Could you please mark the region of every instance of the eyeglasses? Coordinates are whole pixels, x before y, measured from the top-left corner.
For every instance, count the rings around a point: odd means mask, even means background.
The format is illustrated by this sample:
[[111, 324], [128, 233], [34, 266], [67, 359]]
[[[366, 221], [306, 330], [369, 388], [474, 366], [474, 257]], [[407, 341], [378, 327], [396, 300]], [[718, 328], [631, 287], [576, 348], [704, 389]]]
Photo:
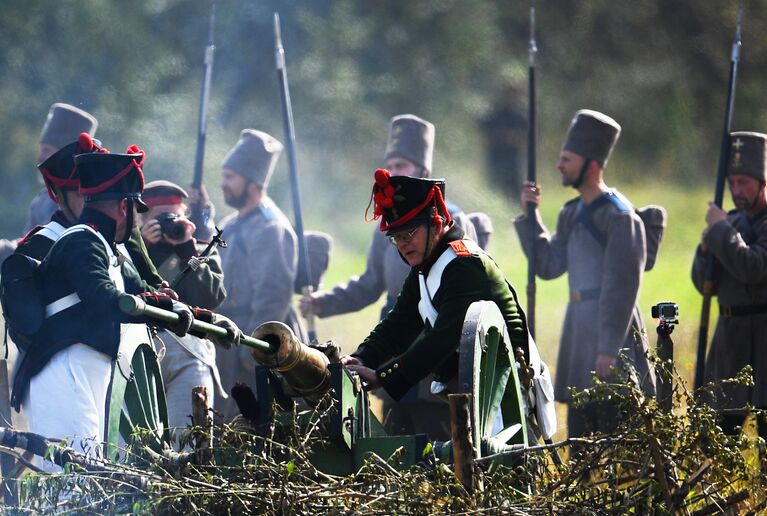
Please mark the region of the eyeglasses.
[[420, 226], [416, 226], [416, 227], [409, 231], [400, 232], [392, 235], [388, 237], [391, 244], [397, 246], [399, 243], [406, 244], [410, 243], [414, 236], [417, 231], [419, 230]]

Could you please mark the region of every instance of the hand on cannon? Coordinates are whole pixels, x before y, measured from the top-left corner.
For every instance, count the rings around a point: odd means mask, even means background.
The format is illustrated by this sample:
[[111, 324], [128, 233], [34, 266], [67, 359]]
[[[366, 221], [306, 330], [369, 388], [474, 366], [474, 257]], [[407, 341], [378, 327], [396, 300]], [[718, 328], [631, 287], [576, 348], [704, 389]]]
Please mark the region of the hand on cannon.
[[367, 390], [371, 390], [380, 387], [381, 385], [380, 381], [374, 369], [372, 369], [360, 364], [349, 364], [345, 366], [351, 371], [358, 374], [361, 379], [365, 382]]
[[194, 318], [192, 311], [187, 305], [178, 301], [173, 301], [172, 312], [179, 316], [176, 322], [168, 324], [168, 329], [177, 335], [181, 337], [187, 334], [191, 328]]
[[226, 349], [239, 345], [243, 335], [243, 333], [235, 323], [230, 319], [220, 314], [215, 313], [209, 310], [200, 308], [194, 308], [194, 314], [195, 320], [204, 322], [226, 330], [226, 335], [217, 335], [211, 332], [197, 331], [192, 333], [202, 338], [206, 338], [216, 345]]
[[171, 289], [164, 288], [157, 292], [145, 292], [140, 295], [140, 299], [149, 306], [155, 307], [177, 315], [174, 318], [157, 320], [158, 324], [179, 336], [183, 336], [190, 331], [194, 318], [192, 311], [187, 305], [175, 299], [166, 292]]

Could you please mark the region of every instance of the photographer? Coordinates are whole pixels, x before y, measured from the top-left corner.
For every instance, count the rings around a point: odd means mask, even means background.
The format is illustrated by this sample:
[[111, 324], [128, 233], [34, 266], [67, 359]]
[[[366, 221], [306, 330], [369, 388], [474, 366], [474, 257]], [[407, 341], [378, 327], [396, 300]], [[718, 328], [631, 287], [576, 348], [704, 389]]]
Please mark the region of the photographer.
[[[186, 267], [189, 259], [203, 251], [207, 244], [192, 237], [196, 227], [185, 215], [188, 193], [170, 181], [158, 180], [147, 183], [143, 197], [150, 210], [141, 215], [141, 232], [152, 260], [165, 280], [172, 281]], [[169, 424], [172, 429], [183, 428], [190, 422], [191, 406], [191, 391], [193, 387], [202, 385], [207, 387], [212, 405], [214, 386], [222, 397], [227, 397], [221, 386], [216, 362], [216, 352], [212, 342], [190, 335], [179, 337], [167, 331], [161, 331], [159, 335], [166, 347], [166, 352], [161, 364], [168, 406]], [[214, 311], [226, 298], [220, 257], [214, 246], [205, 263], [184, 277], [176, 287], [180, 300], [190, 305]]]

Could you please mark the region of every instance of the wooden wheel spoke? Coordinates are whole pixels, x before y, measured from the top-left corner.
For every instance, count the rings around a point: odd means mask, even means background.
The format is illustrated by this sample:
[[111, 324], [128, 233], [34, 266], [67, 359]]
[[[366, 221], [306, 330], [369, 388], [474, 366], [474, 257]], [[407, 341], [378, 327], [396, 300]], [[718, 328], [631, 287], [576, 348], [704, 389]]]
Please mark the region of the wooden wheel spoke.
[[499, 335], [497, 329], [491, 328], [485, 335], [483, 340], [480, 335], [481, 342], [478, 343], [484, 351], [482, 354], [480, 362], [480, 401], [479, 405], [480, 411], [480, 423], [483, 427], [479, 429], [481, 435], [486, 435], [489, 431], [488, 425], [492, 426], [492, 420], [489, 420], [491, 410], [492, 406], [492, 396], [495, 390], [496, 372], [496, 363], [499, 339]]
[[[149, 428], [149, 420], [146, 408], [143, 403], [142, 396], [135, 380], [128, 383], [125, 393], [124, 404], [123, 410], [132, 424], [133, 428], [138, 427]], [[127, 440], [130, 438], [130, 434], [122, 436]]]
[[477, 456], [481, 456], [481, 443], [483, 438], [491, 436], [500, 409], [503, 423], [497, 426], [503, 428], [495, 438], [511, 444], [525, 444], [527, 440], [527, 426], [522, 409], [516, 363], [510, 351], [511, 347], [504, 319], [496, 304], [490, 301], [479, 301], [472, 304], [467, 311], [462, 331], [462, 337], [459, 347], [459, 369], [458, 380], [460, 392], [472, 393], [472, 422], [474, 426], [475, 452]]
[[136, 381], [137, 392], [146, 417], [147, 429], [155, 429], [157, 420], [156, 405], [150, 374], [146, 367], [146, 363], [143, 351], [139, 349], [134, 356], [132, 363]]

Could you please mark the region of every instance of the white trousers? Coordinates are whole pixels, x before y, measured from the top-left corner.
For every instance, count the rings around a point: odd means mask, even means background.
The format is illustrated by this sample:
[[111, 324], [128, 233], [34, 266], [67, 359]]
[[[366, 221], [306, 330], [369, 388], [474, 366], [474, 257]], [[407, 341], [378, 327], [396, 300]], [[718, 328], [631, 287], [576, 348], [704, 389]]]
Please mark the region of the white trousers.
[[[48, 364], [31, 381], [25, 407], [30, 431], [48, 437], [63, 439], [70, 439], [73, 449], [94, 456], [101, 456], [103, 451], [102, 443], [105, 439], [105, 426], [107, 395], [112, 373], [112, 361], [109, 356], [79, 342], [55, 354]], [[57, 471], [59, 468], [46, 460], [41, 466], [48, 471]]]

